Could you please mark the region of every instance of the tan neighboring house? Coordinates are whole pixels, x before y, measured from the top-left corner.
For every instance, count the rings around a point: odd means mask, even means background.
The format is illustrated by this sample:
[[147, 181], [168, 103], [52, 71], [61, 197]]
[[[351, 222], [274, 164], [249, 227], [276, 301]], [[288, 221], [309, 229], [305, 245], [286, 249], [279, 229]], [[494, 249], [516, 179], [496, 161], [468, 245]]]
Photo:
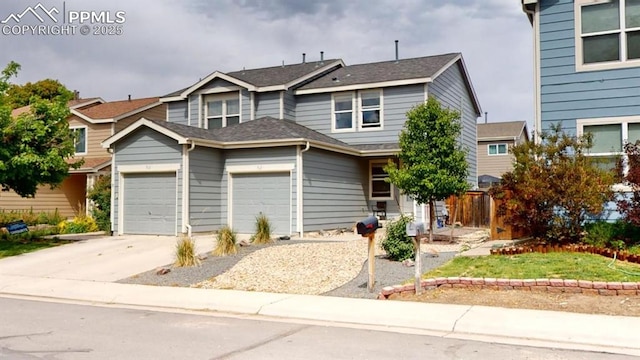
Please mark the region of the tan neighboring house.
[[[7, 211], [22, 211], [31, 209], [35, 212], [58, 210], [63, 217], [71, 217], [89, 208], [88, 200], [86, 196], [87, 190], [91, 188], [96, 178], [104, 174], [110, 174], [111, 168], [111, 154], [101, 146], [101, 142], [142, 117], [162, 120], [166, 119], [166, 104], [161, 103], [157, 97], [108, 102], [98, 98], [73, 100], [69, 102], [71, 114], [68, 119], [70, 129], [77, 133], [78, 138], [75, 157], [69, 161], [84, 159], [84, 164], [78, 169], [71, 169], [69, 177], [60, 185], [52, 190], [49, 186], [43, 186], [39, 188], [34, 198], [22, 198], [12, 191], [0, 191], [0, 210]], [[30, 110], [28, 106], [13, 110], [12, 115], [15, 117]]]
[[492, 183], [499, 181], [503, 173], [510, 171], [513, 167], [513, 155], [510, 154], [510, 150], [514, 145], [522, 143], [529, 140], [529, 135], [525, 121], [513, 121], [511, 122], [502, 122], [477, 124], [477, 138], [478, 146], [477, 150], [478, 182], [478, 187], [482, 190], [488, 189]]

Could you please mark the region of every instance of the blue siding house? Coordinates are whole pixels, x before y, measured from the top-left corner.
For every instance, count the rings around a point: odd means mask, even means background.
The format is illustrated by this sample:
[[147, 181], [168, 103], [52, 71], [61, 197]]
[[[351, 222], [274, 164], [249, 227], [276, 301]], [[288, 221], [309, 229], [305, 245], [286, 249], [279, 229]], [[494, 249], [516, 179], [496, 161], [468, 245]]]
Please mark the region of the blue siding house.
[[619, 155], [625, 142], [634, 142], [640, 139], [640, 2], [632, 0], [522, 0], [523, 9], [532, 23], [534, 34], [534, 64], [536, 109], [534, 127], [535, 132], [548, 129], [550, 125], [560, 123], [565, 131], [579, 135], [590, 132], [594, 135], [594, 146], [591, 150], [592, 155], [612, 161]]
[[409, 212], [422, 219], [426, 218], [425, 205], [415, 203], [385, 181], [386, 175], [382, 168], [390, 160], [397, 162], [398, 136], [406, 120], [405, 115], [410, 108], [434, 95], [444, 106], [460, 111], [463, 128], [460, 141], [468, 150], [469, 182], [476, 187], [476, 121], [482, 112], [460, 53], [346, 66], [342, 60], [324, 60], [287, 65], [225, 73], [214, 72], [195, 84], [160, 98], [168, 107], [166, 121], [142, 118], [103, 142], [103, 146], [113, 152], [112, 181], [112, 227], [115, 234], [169, 234], [214, 231], [227, 224], [240, 233], [251, 233], [256, 216], [261, 213], [267, 215], [279, 235], [302, 234], [309, 231], [353, 227], [356, 222], [384, 207], [389, 217]]

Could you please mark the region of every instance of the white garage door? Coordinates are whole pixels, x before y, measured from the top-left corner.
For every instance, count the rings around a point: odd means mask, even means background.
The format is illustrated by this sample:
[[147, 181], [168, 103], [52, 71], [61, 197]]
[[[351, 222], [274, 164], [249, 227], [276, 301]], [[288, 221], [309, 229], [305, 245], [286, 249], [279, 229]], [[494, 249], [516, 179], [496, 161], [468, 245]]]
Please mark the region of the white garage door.
[[124, 176], [123, 201], [123, 228], [125, 234], [145, 234], [174, 235], [176, 231], [176, 178], [175, 173], [148, 173], [143, 174], [129, 174]]
[[291, 200], [290, 179], [290, 173], [261, 173], [259, 174], [241, 174], [233, 175], [232, 186], [232, 224], [235, 231], [242, 233], [253, 233], [255, 229], [255, 217], [261, 213], [265, 214], [271, 222], [274, 234], [285, 235], [290, 233], [291, 209], [290, 204]]

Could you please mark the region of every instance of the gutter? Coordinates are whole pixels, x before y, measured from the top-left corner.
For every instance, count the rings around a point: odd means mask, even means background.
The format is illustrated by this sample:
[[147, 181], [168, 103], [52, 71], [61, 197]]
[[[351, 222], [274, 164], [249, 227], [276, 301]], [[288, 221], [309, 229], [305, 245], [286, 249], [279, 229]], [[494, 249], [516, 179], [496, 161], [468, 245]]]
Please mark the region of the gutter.
[[304, 149], [300, 150], [300, 146], [298, 144], [297, 165], [296, 163], [297, 171], [296, 185], [297, 195], [297, 228], [300, 238], [303, 238], [304, 234], [303, 215], [303, 158], [302, 154], [310, 149], [310, 143], [308, 140]]
[[185, 228], [190, 239], [192, 235], [192, 225], [189, 223], [190, 215], [189, 186], [190, 188], [189, 173], [189, 158], [190, 160], [189, 153], [195, 149], [196, 144], [194, 141], [190, 141], [190, 146], [184, 153], [184, 157], [183, 161], [184, 165], [183, 172], [183, 207], [182, 211], [183, 233]]
[[[534, 75], [534, 107], [533, 136], [534, 143], [540, 143], [541, 140], [538, 133], [541, 129], [541, 106], [540, 102], [541, 98], [540, 81], [540, 60], [539, 62], [540, 47], [538, 39], [539, 29], [539, 19], [537, 9], [539, 5], [537, 0], [522, 0], [522, 9], [528, 16], [533, 27], [533, 41], [534, 49], [533, 53]], [[533, 5], [534, 9], [532, 11], [528, 5]]]

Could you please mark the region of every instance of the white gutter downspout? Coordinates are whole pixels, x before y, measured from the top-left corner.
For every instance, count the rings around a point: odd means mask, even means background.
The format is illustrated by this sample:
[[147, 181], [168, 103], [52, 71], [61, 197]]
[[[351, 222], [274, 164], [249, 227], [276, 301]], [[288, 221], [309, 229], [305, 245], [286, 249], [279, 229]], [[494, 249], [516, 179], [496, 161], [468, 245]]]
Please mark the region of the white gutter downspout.
[[531, 17], [533, 28], [533, 36], [534, 50], [533, 54], [534, 76], [534, 114], [533, 131], [534, 143], [540, 143], [539, 133], [542, 129], [541, 118], [541, 103], [540, 105], [541, 97], [540, 72], [540, 60], [539, 32], [539, 11], [537, 11], [539, 4], [535, 3], [536, 10], [529, 10], [523, 2], [522, 7], [524, 12]]
[[310, 144], [307, 140], [305, 149], [301, 149], [300, 145], [297, 146], [297, 156], [296, 158], [297, 162], [296, 166], [297, 170], [296, 188], [297, 192], [297, 228], [300, 238], [304, 236], [303, 221], [303, 161], [302, 154], [310, 149]]
[[189, 172], [190, 168], [189, 163], [189, 153], [195, 149], [195, 142], [191, 141], [191, 144], [189, 148], [187, 148], [187, 144], [184, 145], [183, 156], [183, 198], [182, 221], [183, 225], [182, 232], [188, 234], [189, 238], [192, 236], [192, 227], [189, 222], [190, 213], [189, 208], [190, 207], [189, 190], [190, 183], [189, 178]]

